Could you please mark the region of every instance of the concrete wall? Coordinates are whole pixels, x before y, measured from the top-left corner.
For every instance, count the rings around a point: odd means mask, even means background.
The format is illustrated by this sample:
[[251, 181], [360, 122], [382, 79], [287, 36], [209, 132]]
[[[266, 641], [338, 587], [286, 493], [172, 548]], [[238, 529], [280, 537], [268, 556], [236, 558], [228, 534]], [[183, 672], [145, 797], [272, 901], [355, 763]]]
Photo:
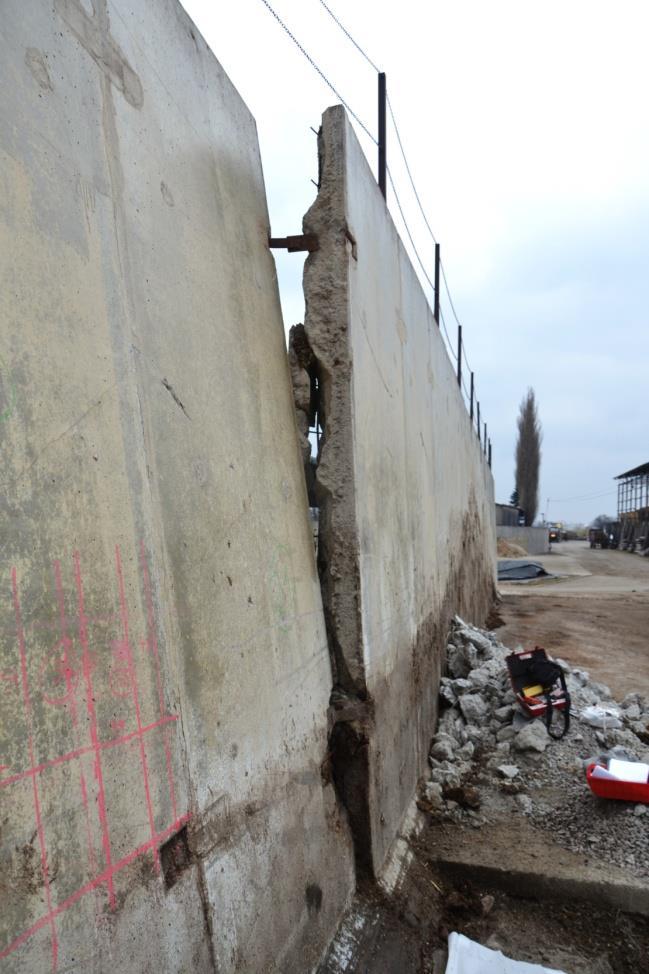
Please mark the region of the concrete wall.
[[510, 505], [495, 503], [496, 527], [505, 525], [510, 526], [518, 526], [520, 516], [520, 512], [518, 508]]
[[319, 563], [336, 687], [332, 699], [332, 750], [335, 780], [351, 817], [358, 869], [371, 874], [380, 868], [425, 764], [435, 720], [438, 680], [449, 618], [457, 612], [478, 623], [483, 620], [495, 593], [495, 537], [493, 480], [461, 397], [456, 378], [425, 297], [367, 163], [341, 107], [325, 112], [320, 140], [320, 193], [304, 222], [305, 231], [317, 233], [321, 249], [308, 258], [305, 269], [306, 315], [304, 333], [294, 333], [292, 356], [298, 410], [306, 410], [307, 372], [317, 378], [323, 435], [316, 477], [320, 503]]
[[550, 551], [548, 527], [542, 527], [508, 526], [503, 525], [499, 525], [496, 529], [496, 536], [512, 542], [522, 547], [529, 554], [544, 554]]
[[274, 266], [267, 247], [268, 219], [254, 120], [176, 0], [5, 0], [0, 41], [0, 434], [2, 440], [0, 732], [0, 970], [5, 971], [307, 971], [324, 946], [352, 887], [352, 844], [329, 777], [323, 776], [331, 671], [294, 420]]

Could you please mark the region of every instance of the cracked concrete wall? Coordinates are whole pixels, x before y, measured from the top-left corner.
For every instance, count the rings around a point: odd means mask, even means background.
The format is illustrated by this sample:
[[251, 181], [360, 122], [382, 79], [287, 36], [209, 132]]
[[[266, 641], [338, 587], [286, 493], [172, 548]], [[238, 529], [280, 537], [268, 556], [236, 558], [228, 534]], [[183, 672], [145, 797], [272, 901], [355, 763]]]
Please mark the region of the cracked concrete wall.
[[351, 843], [326, 767], [331, 668], [295, 427], [274, 263], [267, 247], [268, 218], [254, 119], [176, 0], [9, 0], [3, 6], [0, 45], [0, 433], [2, 439], [0, 657], [0, 971], [306, 971], [318, 959], [353, 885]]
[[448, 622], [454, 612], [481, 623], [495, 595], [495, 532], [493, 479], [464, 406], [453, 368], [419, 282], [343, 109], [337, 106], [325, 112], [319, 141], [321, 182], [318, 197], [304, 219], [304, 231], [318, 234], [320, 247], [306, 262], [304, 278], [306, 303], [305, 334], [319, 370], [323, 435], [316, 478], [320, 502], [319, 564], [334, 672], [331, 715], [334, 776], [350, 814], [358, 869], [371, 874], [381, 867], [425, 764], [436, 715], [437, 690]]

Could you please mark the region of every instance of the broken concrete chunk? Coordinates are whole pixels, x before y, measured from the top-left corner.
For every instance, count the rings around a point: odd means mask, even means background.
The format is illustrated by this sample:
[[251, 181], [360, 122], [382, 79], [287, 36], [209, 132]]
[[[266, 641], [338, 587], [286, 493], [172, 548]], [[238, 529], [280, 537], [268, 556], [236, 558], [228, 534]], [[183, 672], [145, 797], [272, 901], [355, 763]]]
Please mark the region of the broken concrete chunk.
[[432, 811], [440, 811], [443, 807], [442, 787], [441, 783], [432, 781], [427, 783], [424, 792], [424, 796]]
[[464, 717], [468, 723], [478, 723], [484, 719], [488, 712], [488, 707], [482, 696], [474, 693], [463, 695], [459, 701], [459, 705]]
[[457, 748], [457, 744], [450, 736], [439, 734], [436, 739], [430, 752], [433, 758], [439, 761], [453, 761], [455, 757], [455, 753]]
[[500, 765], [497, 769], [500, 774], [505, 778], [510, 780], [514, 778], [519, 775], [519, 768], [514, 765]]
[[637, 703], [632, 703], [623, 709], [622, 717], [629, 722], [637, 720], [641, 717], [641, 709]]
[[512, 740], [516, 736], [516, 732], [511, 724], [503, 727], [497, 732], [496, 736], [497, 742], [507, 742]]
[[513, 714], [513, 709], [511, 705], [507, 705], [499, 708], [495, 711], [495, 716], [497, 720], [503, 723], [507, 722], [512, 718]]
[[474, 685], [469, 679], [462, 678], [458, 678], [450, 681], [450, 685], [457, 698], [467, 692], [469, 692], [473, 689]]
[[478, 631], [473, 629], [466, 629], [464, 634], [466, 639], [477, 649], [484, 658], [488, 659], [493, 656], [493, 649], [491, 641], [488, 638]]
[[514, 749], [520, 751], [533, 751], [541, 753], [544, 752], [550, 740], [545, 724], [537, 720], [531, 722], [518, 733], [514, 740]]
[[523, 729], [530, 724], [530, 718], [526, 717], [520, 710], [516, 709], [514, 712], [513, 721], [512, 725], [515, 732], [518, 733]]
[[472, 687], [480, 690], [485, 688], [489, 681], [489, 674], [480, 668], [472, 671], [469, 675], [467, 681]]
[[458, 750], [457, 755], [461, 760], [470, 760], [473, 756], [475, 748], [473, 743], [470, 741], [468, 741]]
[[439, 694], [440, 698], [449, 706], [453, 706], [456, 701], [456, 696], [453, 690], [451, 681], [447, 678], [442, 678], [440, 685]]

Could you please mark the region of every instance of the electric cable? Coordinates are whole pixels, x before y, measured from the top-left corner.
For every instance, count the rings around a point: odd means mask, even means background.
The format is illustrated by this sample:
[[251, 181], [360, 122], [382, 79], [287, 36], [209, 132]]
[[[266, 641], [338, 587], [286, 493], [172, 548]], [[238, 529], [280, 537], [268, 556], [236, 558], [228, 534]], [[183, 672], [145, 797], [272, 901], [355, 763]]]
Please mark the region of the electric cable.
[[278, 23], [325, 83], [348, 112], [374, 144], [378, 146], [378, 141], [374, 136], [368, 127], [351, 108], [347, 101], [345, 100], [323, 72], [284, 22], [279, 16], [267, 0], [260, 0]]
[[320, 0], [321, 4], [337, 25], [376, 73], [380, 73], [380, 69], [376, 65], [363, 49], [356, 41], [351, 34], [345, 27], [324, 0]]
[[406, 220], [390, 169], [386, 167], [388, 177], [397, 205], [401, 218], [415, 255], [418, 261], [423, 274], [430, 287], [434, 292], [434, 285], [428, 274], [414, 242], [412, 235]]
[[609, 496], [617, 493], [617, 488], [606, 490], [605, 492], [559, 499], [551, 498], [547, 499], [549, 503], [566, 503], [572, 501], [589, 500], [596, 499], [600, 497]]
[[[410, 183], [422, 217], [430, 235], [435, 244], [437, 241], [428, 220], [415, 183], [405, 151], [394, 111], [388, 92], [386, 99], [388, 108], [394, 128], [398, 144]], [[376, 73], [381, 73], [379, 68], [355, 39], [324, 0], [318, 0], [340, 29]]]

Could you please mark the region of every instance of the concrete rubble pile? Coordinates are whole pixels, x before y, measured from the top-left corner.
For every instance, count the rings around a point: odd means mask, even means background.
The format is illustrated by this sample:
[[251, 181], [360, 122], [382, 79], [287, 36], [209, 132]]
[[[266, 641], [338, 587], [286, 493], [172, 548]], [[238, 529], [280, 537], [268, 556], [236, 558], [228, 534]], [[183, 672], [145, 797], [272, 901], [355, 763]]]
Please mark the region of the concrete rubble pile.
[[620, 704], [614, 703], [609, 687], [591, 680], [587, 672], [572, 668], [565, 660], [556, 659], [563, 669], [572, 700], [570, 732], [561, 740], [551, 738], [542, 719], [530, 720], [521, 711], [512, 690], [505, 661], [511, 650], [503, 645], [493, 632], [478, 629], [455, 617], [447, 648], [447, 675], [441, 679], [439, 726], [430, 748], [431, 777], [420, 794], [419, 806], [438, 820], [476, 828], [522, 814], [537, 828], [551, 828], [553, 841], [580, 853], [590, 853], [643, 875], [649, 875], [647, 837], [649, 806], [599, 800], [590, 792], [585, 779], [585, 767], [594, 760], [610, 757], [649, 762], [649, 700], [636, 693], [628, 694]]

